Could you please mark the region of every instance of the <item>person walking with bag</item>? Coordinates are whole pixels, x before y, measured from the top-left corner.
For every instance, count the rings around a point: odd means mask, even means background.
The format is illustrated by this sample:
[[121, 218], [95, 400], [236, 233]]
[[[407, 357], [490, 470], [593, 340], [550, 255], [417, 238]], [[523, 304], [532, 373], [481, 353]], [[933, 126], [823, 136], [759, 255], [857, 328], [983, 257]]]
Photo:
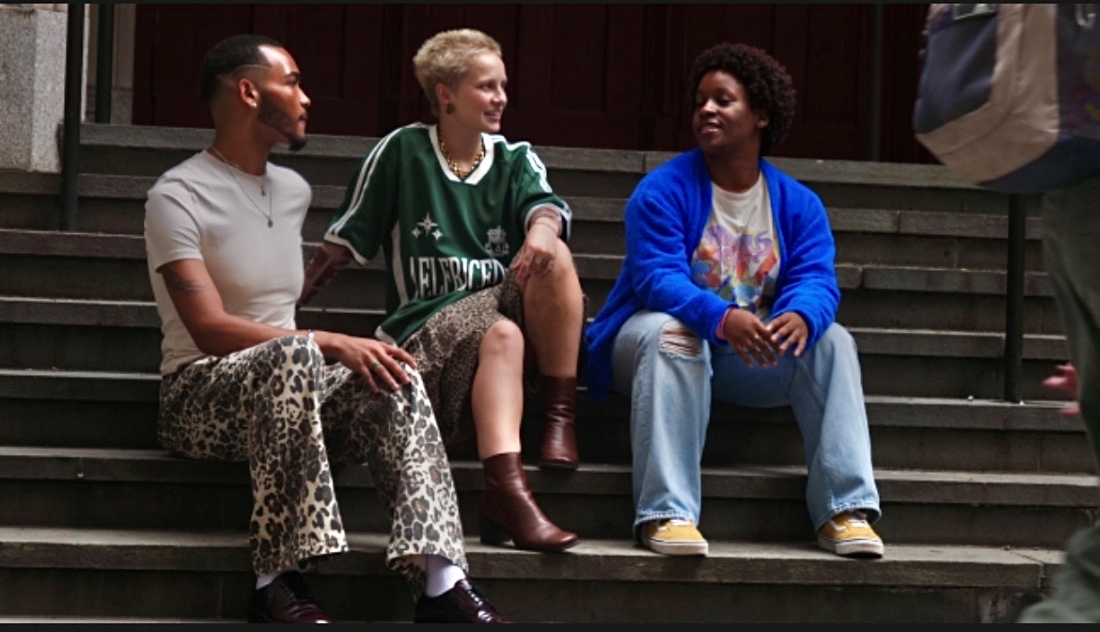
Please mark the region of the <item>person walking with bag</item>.
[[[1043, 260], [1054, 290], [1055, 300], [1072, 363], [1046, 381], [1048, 387], [1062, 389], [1076, 396], [1076, 406], [1069, 406], [1065, 413], [1080, 415], [1096, 462], [1100, 463], [1100, 312], [1100, 251], [1100, 171], [1068, 185], [1050, 191], [1042, 196]], [[1100, 622], [1100, 526], [1085, 527], [1073, 535], [1066, 545], [1064, 562], [1054, 579], [1051, 597], [1022, 611], [1019, 621], [1025, 623]]]
[[[1063, 408], [1062, 414], [1081, 416], [1096, 463], [1100, 463], [1100, 267], [1100, 95], [1100, 27], [1095, 4], [932, 4], [928, 11], [920, 82], [914, 112], [915, 137], [936, 157], [964, 181], [1005, 194], [1037, 194], [1041, 195], [1043, 256], [1071, 360], [1043, 382], [1045, 386], [1077, 400]], [[1050, 597], [1023, 610], [1017, 620], [1028, 623], [1100, 622], [1100, 526], [1081, 529], [1067, 541], [1064, 562], [1054, 578]]]

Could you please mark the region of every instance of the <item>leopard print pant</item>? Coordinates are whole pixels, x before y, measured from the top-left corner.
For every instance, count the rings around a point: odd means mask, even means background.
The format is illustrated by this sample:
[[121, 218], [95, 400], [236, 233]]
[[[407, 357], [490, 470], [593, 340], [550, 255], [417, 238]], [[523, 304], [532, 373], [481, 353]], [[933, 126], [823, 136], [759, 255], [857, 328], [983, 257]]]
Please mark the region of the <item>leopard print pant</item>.
[[404, 574], [416, 595], [424, 584], [423, 554], [438, 554], [467, 570], [457, 499], [445, 449], [420, 374], [406, 367], [411, 384], [394, 393], [376, 395], [358, 375], [339, 364], [327, 365], [319, 347], [307, 337], [292, 334], [226, 356], [201, 359], [161, 380], [158, 440], [167, 450], [191, 458], [249, 462], [254, 505], [250, 525], [251, 564], [259, 576], [319, 557], [347, 551], [348, 547], [328, 462], [366, 463], [393, 524], [385, 558], [390, 568]]

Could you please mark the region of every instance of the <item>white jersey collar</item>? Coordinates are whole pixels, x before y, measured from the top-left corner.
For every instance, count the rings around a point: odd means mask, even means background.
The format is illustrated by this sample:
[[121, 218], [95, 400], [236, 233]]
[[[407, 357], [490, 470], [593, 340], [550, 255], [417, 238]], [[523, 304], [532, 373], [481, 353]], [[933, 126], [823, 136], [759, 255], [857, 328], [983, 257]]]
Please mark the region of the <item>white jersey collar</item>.
[[429, 137], [435, 153], [439, 167], [447, 179], [472, 186], [478, 184], [490, 170], [493, 164], [495, 151], [495, 146], [489, 134], [481, 133], [482, 141], [485, 148], [485, 155], [475, 170], [464, 180], [459, 179], [450, 168], [439, 146], [438, 124], [428, 126]]

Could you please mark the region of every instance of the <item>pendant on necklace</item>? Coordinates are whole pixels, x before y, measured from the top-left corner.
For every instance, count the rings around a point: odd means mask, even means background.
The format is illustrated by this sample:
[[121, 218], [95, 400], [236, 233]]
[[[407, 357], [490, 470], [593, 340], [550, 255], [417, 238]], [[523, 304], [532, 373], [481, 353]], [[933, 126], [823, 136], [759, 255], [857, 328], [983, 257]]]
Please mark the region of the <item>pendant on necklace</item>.
[[268, 220], [267, 224], [269, 228], [273, 227], [273, 220], [270, 218], [268, 218]]

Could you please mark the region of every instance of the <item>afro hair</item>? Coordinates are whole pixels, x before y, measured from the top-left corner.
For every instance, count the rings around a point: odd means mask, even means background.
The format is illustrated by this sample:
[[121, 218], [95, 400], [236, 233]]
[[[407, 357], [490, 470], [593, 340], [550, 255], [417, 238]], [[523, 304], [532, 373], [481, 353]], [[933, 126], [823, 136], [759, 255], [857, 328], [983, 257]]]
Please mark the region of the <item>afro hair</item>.
[[761, 49], [744, 44], [727, 42], [716, 45], [702, 52], [694, 61], [691, 76], [691, 88], [690, 97], [694, 99], [700, 82], [705, 75], [713, 71], [722, 71], [735, 78], [745, 88], [751, 108], [766, 110], [769, 114], [769, 123], [762, 132], [760, 152], [762, 156], [768, 155], [786, 136], [792, 124], [795, 110], [795, 91], [791, 77], [780, 63]]

